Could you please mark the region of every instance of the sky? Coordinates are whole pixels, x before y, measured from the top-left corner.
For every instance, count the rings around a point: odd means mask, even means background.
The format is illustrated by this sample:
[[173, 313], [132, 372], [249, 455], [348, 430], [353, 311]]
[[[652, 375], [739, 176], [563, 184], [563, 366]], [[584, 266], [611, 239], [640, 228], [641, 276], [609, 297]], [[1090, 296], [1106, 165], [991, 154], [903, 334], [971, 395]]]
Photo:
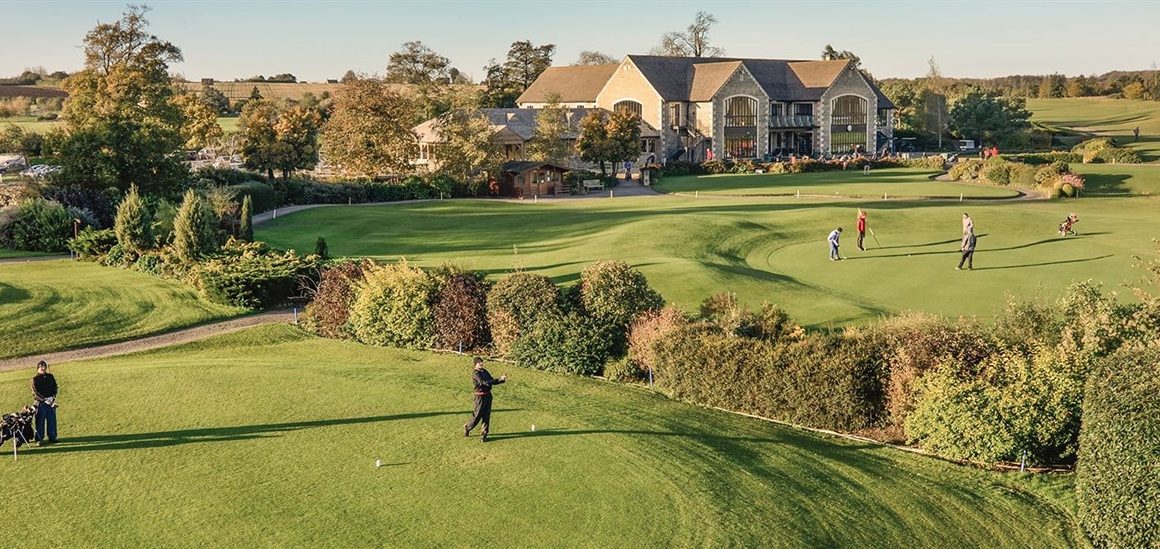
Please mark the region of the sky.
[[[734, 57], [816, 59], [827, 43], [859, 54], [865, 68], [878, 78], [919, 76], [926, 73], [932, 55], [945, 76], [986, 77], [1014, 74], [1097, 74], [1113, 70], [1154, 69], [1160, 61], [1160, 0], [1129, 2], [1000, 2], [996, 1], [824, 2], [541, 1], [533, 2], [243, 1], [151, 1], [150, 31], [181, 48], [185, 59], [170, 69], [192, 80], [209, 77], [223, 80], [289, 72], [308, 82], [341, 77], [348, 69], [367, 74], [382, 74], [388, 55], [406, 41], [421, 40], [478, 81], [491, 58], [503, 59], [512, 41], [522, 40], [557, 45], [553, 65], [573, 64], [581, 50], [598, 50], [619, 59], [628, 54], [647, 54], [664, 32], [684, 29], [701, 9], [717, 17], [710, 41]], [[13, 76], [30, 67], [71, 71], [81, 68], [83, 37], [95, 24], [117, 20], [127, 4], [103, 1], [0, 1], [0, 13], [27, 23], [3, 25], [0, 37], [0, 76]]]

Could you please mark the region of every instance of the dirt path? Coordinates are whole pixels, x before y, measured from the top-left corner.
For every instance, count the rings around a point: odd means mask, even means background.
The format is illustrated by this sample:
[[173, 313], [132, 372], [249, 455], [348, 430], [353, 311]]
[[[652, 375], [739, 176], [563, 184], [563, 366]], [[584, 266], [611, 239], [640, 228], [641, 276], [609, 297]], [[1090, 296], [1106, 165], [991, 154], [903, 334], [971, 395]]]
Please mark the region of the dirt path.
[[0, 360], [0, 371], [33, 368], [38, 361], [43, 360], [51, 364], [88, 359], [100, 358], [160, 348], [195, 341], [238, 331], [255, 326], [274, 323], [294, 322], [294, 314], [289, 311], [273, 311], [244, 317], [232, 319], [123, 342], [73, 350]]

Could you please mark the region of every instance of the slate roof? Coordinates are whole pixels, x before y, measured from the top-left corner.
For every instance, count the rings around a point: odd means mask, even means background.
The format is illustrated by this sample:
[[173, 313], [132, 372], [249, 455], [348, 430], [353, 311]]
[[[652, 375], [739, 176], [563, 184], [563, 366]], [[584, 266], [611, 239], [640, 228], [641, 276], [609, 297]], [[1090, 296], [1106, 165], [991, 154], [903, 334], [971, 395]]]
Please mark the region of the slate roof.
[[[543, 109], [521, 108], [485, 108], [480, 110], [487, 118], [495, 133], [511, 133], [525, 141], [529, 140], [534, 136], [536, 121], [542, 113]], [[590, 111], [604, 109], [590, 109], [578, 107], [567, 109], [569, 131], [564, 134], [564, 139], [575, 139], [578, 135], [580, 122]], [[431, 119], [415, 127], [414, 131], [419, 135], [420, 141], [429, 143], [440, 141], [437, 130], [437, 119]], [[659, 137], [659, 131], [646, 122], [641, 121], [641, 137]]]
[[559, 93], [561, 102], [595, 102], [597, 96], [619, 66], [619, 64], [604, 65], [549, 67], [517, 98], [517, 104], [530, 103], [547, 103], [552, 92]]
[[569, 172], [571, 168], [550, 162], [530, 161], [509, 161], [501, 165], [500, 169], [504, 172], [517, 173], [522, 173], [532, 169], [536, 169], [544, 167], [550, 167]]

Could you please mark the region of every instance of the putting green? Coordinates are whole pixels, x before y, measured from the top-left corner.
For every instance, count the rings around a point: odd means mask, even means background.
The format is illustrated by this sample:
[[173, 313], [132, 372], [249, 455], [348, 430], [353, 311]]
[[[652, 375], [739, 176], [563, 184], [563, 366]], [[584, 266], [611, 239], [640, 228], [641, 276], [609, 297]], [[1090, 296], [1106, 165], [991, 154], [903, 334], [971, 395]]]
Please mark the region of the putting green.
[[66, 260], [53, 260], [0, 265], [0, 348], [0, 359], [90, 346], [146, 336], [241, 314], [243, 310], [204, 302], [192, 289], [184, 285], [137, 272]]
[[[17, 462], [5, 462], [6, 478], [21, 480], [0, 495], [9, 522], [35, 526], [51, 516], [51, 544], [65, 546], [498, 546], [936, 546], [1063, 547], [1075, 545], [1069, 512], [1039, 496], [1069, 492], [1071, 477], [1034, 478], [980, 471], [875, 445], [830, 438], [668, 400], [647, 391], [594, 380], [493, 365], [494, 374], [508, 373], [511, 382], [497, 389], [492, 443], [463, 438], [460, 429], [471, 407], [468, 362], [462, 357], [376, 348], [312, 338], [288, 326], [270, 326], [145, 354], [57, 366], [55, 373], [61, 384], [60, 445], [26, 450]], [[27, 401], [29, 371], [0, 373], [0, 408], [13, 409]]]
[[[426, 267], [450, 262], [498, 277], [517, 268], [545, 274], [562, 283], [574, 282], [585, 265], [599, 259], [620, 259], [638, 267], [667, 299], [691, 311], [708, 295], [729, 290], [749, 304], [775, 303], [809, 326], [840, 325], [866, 321], [895, 311], [914, 310], [989, 318], [1002, 308], [1008, 296], [1055, 295], [1072, 281], [1095, 280], [1113, 288], [1138, 278], [1134, 256], [1155, 254], [1152, 239], [1160, 236], [1155, 217], [1160, 199], [1147, 197], [1086, 199], [1067, 201], [851, 201], [660, 196], [656, 197], [543, 201], [538, 204], [475, 200], [355, 207], [316, 208], [289, 215], [259, 226], [258, 237], [276, 246], [310, 250], [319, 236], [325, 236], [332, 254], [392, 260], [402, 257]], [[980, 236], [974, 272], [956, 272], [962, 212], [971, 212]], [[868, 251], [856, 251], [855, 217], [857, 206], [866, 208], [874, 235], [867, 234]], [[826, 235], [837, 226], [845, 227], [842, 249], [849, 261], [829, 262]], [[1079, 237], [1059, 238], [1055, 228], [1073, 212], [1080, 216]]]
[[1020, 195], [1016, 190], [986, 185], [932, 181], [930, 177], [938, 173], [930, 170], [897, 168], [873, 170], [868, 176], [857, 170], [800, 174], [729, 174], [671, 177], [664, 178], [655, 187], [662, 192], [733, 196], [820, 196], [834, 196], [872, 199], [885, 198], [1010, 198]]

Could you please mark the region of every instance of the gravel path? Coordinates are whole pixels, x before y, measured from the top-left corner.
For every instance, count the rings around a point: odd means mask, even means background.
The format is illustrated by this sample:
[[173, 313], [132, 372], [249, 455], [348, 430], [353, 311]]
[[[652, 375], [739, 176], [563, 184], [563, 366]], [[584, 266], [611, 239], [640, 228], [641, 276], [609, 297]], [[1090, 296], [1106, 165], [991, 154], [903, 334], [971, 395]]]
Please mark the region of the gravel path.
[[4, 371], [28, 368], [32, 369], [38, 361], [44, 360], [50, 364], [88, 359], [100, 358], [160, 348], [195, 341], [238, 331], [255, 326], [274, 323], [290, 323], [294, 321], [294, 314], [289, 311], [272, 311], [170, 332], [134, 340], [86, 348], [31, 356], [0, 360], [0, 371]]

